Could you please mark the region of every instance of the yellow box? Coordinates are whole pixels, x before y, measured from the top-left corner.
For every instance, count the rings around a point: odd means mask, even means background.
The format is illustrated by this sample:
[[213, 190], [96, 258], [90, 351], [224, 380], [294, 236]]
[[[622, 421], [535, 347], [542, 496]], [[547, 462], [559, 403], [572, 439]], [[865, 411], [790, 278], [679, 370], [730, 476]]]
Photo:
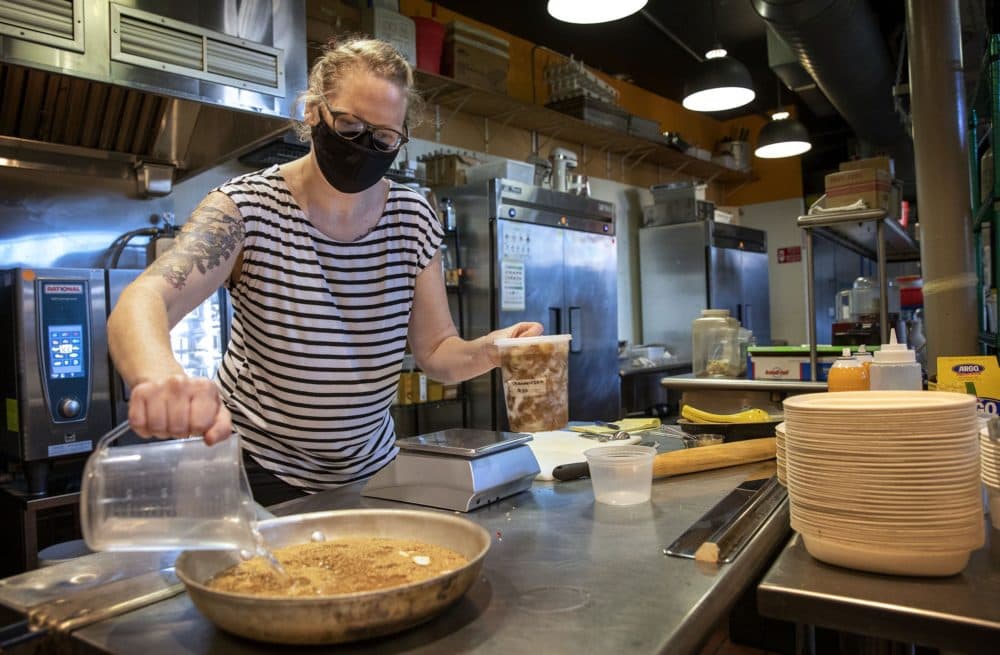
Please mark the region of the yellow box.
[[405, 372], [400, 374], [397, 390], [397, 404], [402, 405], [412, 404], [412, 390], [410, 373]]
[[443, 384], [437, 381], [428, 379], [427, 382], [427, 402], [435, 402], [443, 399]]
[[971, 394], [977, 396], [977, 413], [984, 417], [1000, 415], [1000, 367], [995, 356], [968, 356], [964, 357], [938, 357], [937, 362], [937, 378], [936, 390]]

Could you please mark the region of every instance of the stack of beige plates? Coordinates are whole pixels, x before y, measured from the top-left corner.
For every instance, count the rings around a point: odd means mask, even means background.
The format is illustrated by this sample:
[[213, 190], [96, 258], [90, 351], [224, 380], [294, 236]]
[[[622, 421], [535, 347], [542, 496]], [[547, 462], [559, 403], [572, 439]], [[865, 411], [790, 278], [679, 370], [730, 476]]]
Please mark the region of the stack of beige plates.
[[806, 549], [817, 559], [842, 566], [881, 573], [912, 575], [952, 575], [964, 569], [972, 551], [984, 545], [978, 426], [974, 396], [941, 392], [870, 391], [799, 395], [785, 399], [785, 473], [791, 508], [791, 524], [802, 536]]
[[776, 474], [779, 482], [784, 485], [787, 485], [786, 478], [786, 470], [785, 461], [786, 457], [785, 450], [785, 423], [781, 422], [775, 428], [776, 458]]
[[981, 471], [981, 479], [988, 492], [991, 523], [994, 528], [1000, 529], [1000, 443], [990, 439], [988, 428], [984, 428], [980, 431]]

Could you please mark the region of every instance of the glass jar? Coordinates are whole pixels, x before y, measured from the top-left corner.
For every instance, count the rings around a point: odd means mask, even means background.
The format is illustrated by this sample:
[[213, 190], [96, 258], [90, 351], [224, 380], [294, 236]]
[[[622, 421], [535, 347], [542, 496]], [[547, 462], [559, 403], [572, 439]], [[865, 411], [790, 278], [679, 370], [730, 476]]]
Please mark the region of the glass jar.
[[692, 323], [692, 371], [695, 376], [708, 377], [738, 377], [740, 370], [739, 321], [729, 316], [729, 310], [721, 309], [705, 309]]

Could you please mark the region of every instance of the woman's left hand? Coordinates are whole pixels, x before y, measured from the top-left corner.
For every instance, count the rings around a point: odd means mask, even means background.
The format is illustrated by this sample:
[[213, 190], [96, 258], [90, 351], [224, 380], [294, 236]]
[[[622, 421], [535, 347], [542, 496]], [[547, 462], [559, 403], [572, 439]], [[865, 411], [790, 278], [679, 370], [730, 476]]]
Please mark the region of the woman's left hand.
[[500, 366], [500, 357], [499, 350], [494, 344], [497, 339], [506, 338], [514, 338], [540, 336], [543, 332], [543, 327], [540, 323], [534, 322], [519, 322], [508, 327], [492, 332], [487, 338], [487, 356], [494, 367]]

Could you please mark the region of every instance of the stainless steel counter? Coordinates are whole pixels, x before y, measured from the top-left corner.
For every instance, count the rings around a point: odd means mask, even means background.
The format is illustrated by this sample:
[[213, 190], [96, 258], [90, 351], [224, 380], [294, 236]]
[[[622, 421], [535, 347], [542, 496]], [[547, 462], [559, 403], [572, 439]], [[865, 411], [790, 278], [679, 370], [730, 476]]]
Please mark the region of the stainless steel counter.
[[966, 569], [958, 575], [942, 578], [920, 578], [871, 574], [824, 564], [810, 557], [798, 535], [788, 544], [758, 587], [758, 608], [763, 615], [781, 619], [895, 641], [922, 645], [966, 653], [996, 653], [1000, 642], [1000, 544], [994, 531], [987, 525], [987, 541], [984, 547], [974, 552]]
[[[444, 653], [546, 653], [686, 653], [695, 651], [743, 590], [754, 581], [789, 537], [787, 504], [778, 510], [732, 564], [715, 567], [663, 555], [663, 549], [748, 475], [752, 465], [654, 481], [651, 503], [621, 508], [594, 504], [590, 480], [559, 483], [536, 483], [529, 491], [466, 515], [496, 535], [481, 577], [463, 599], [426, 624], [397, 635], [361, 643], [310, 650], [316, 652], [440, 654]], [[146, 655], [270, 653], [292, 650], [232, 637], [215, 629], [183, 595], [74, 632], [73, 644], [79, 651]], [[400, 507], [394, 503], [359, 497], [359, 485], [285, 503], [271, 508], [277, 515], [359, 507]]]

